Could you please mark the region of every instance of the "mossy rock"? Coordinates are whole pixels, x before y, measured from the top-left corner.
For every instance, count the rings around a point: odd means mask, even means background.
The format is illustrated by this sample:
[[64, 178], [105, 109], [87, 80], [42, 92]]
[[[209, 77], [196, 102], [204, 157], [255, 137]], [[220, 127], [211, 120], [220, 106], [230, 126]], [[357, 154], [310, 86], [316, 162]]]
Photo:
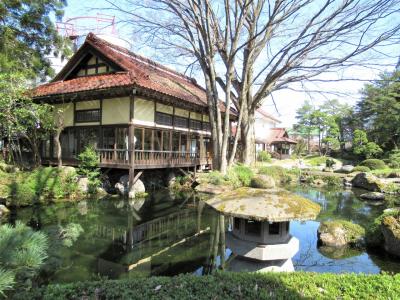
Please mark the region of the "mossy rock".
[[360, 197], [361, 199], [377, 201], [381, 201], [385, 199], [385, 195], [383, 193], [377, 192], [368, 192], [370, 193], [365, 193], [360, 195]]
[[397, 214], [384, 216], [382, 219], [381, 228], [384, 238], [385, 242], [384, 247], [387, 252], [393, 255], [400, 257], [400, 215], [398, 212]]
[[332, 221], [326, 221], [321, 223], [318, 229], [318, 237], [322, 245], [332, 247], [342, 247], [348, 245], [357, 245], [361, 244], [365, 236], [365, 229], [359, 225], [348, 221], [342, 220], [336, 220]]
[[383, 192], [385, 188], [385, 184], [381, 181], [375, 176], [371, 174], [365, 173], [359, 173], [352, 179], [352, 183], [354, 187], [362, 188], [363, 189], [374, 192]]
[[8, 214], [9, 214], [10, 211], [9, 210], [5, 205], [0, 204], [0, 219], [3, 215], [4, 216]]
[[217, 185], [209, 183], [201, 183], [195, 187], [195, 190], [200, 193], [210, 194], [214, 194], [216, 195], [224, 193], [232, 190], [232, 187], [228, 185]]
[[8, 173], [14, 173], [19, 172], [19, 168], [13, 165], [10, 165], [3, 162], [0, 162], [0, 171], [2, 171]]
[[265, 175], [260, 174], [253, 177], [251, 181], [250, 186], [254, 188], [259, 188], [266, 189], [275, 188], [276, 184], [275, 185], [275, 181], [272, 177]]

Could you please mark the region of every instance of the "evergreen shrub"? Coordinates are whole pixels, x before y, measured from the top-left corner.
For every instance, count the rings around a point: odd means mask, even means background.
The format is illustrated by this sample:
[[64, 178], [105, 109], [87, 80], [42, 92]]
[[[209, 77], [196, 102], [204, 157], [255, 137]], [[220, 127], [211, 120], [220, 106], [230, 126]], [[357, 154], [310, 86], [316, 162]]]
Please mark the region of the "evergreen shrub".
[[270, 162], [271, 160], [271, 154], [269, 152], [265, 151], [259, 151], [257, 154], [257, 160], [261, 162]]
[[360, 166], [365, 166], [372, 170], [375, 170], [382, 169], [386, 168], [386, 164], [382, 160], [378, 159], [369, 159], [362, 161], [360, 164]]
[[355, 167], [354, 166], [353, 172], [368, 172], [372, 170], [368, 167], [366, 166], [362, 166], [360, 165]]

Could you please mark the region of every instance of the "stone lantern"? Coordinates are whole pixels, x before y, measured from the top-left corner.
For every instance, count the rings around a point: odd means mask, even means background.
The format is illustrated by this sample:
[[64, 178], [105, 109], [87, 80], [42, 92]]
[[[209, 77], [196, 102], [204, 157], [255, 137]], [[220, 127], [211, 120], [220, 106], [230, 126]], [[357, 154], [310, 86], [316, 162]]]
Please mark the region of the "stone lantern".
[[290, 235], [290, 220], [314, 220], [321, 210], [319, 205], [307, 199], [284, 190], [273, 190], [246, 188], [239, 189], [219, 195], [206, 202], [221, 213], [232, 218], [232, 227], [226, 238], [226, 244], [236, 257], [230, 261], [229, 266], [230, 270], [267, 271], [294, 271], [292, 257], [299, 251], [299, 239]]

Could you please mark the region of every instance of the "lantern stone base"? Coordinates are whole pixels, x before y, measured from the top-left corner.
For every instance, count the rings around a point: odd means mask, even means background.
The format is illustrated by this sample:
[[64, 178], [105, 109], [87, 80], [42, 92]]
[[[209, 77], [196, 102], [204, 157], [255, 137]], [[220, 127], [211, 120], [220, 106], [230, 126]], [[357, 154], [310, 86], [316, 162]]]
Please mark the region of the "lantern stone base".
[[292, 258], [299, 250], [299, 240], [294, 237], [289, 235], [286, 241], [282, 243], [276, 244], [262, 244], [255, 242], [250, 241], [237, 238], [235, 235], [229, 232], [226, 237], [226, 242], [227, 246], [231, 249], [233, 253], [239, 256], [255, 260], [262, 261], [278, 261], [280, 260], [285, 261]]
[[284, 260], [262, 261], [251, 260], [237, 256], [229, 262], [228, 270], [235, 272], [294, 272], [294, 267], [291, 259]]

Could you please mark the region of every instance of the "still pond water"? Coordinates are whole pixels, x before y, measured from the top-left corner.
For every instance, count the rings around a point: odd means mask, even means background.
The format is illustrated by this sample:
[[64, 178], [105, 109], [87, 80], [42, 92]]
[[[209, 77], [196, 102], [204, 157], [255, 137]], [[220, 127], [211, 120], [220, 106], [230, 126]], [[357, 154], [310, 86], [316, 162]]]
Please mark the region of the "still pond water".
[[[11, 216], [9, 222], [12, 223], [18, 220], [48, 234], [50, 238], [50, 257], [44, 270], [41, 275], [41, 283], [69, 282], [98, 279], [103, 276], [110, 278], [121, 278], [135, 276], [175, 275], [182, 273], [205, 274], [222, 267], [229, 269], [229, 262], [233, 257], [231, 251], [225, 247], [220, 216], [201, 201], [194, 195], [175, 196], [164, 190], [155, 192], [145, 199], [132, 201], [115, 199], [87, 201], [82, 202], [18, 209]], [[400, 261], [388, 256], [382, 252], [376, 253], [354, 250], [335, 252], [317, 246], [317, 229], [320, 221], [331, 219], [344, 219], [365, 225], [381, 214], [384, 207], [371, 206], [359, 200], [357, 191], [345, 190], [324, 190], [298, 186], [290, 189], [322, 205], [322, 210], [317, 221], [301, 222], [292, 222], [290, 232], [300, 240], [300, 252], [292, 259], [296, 270], [323, 272], [352, 272], [359, 273], [400, 272]], [[83, 230], [76, 240], [66, 246], [60, 242], [60, 227], [64, 228], [71, 224], [80, 225]], [[229, 220], [225, 219], [225, 231], [230, 227]]]

